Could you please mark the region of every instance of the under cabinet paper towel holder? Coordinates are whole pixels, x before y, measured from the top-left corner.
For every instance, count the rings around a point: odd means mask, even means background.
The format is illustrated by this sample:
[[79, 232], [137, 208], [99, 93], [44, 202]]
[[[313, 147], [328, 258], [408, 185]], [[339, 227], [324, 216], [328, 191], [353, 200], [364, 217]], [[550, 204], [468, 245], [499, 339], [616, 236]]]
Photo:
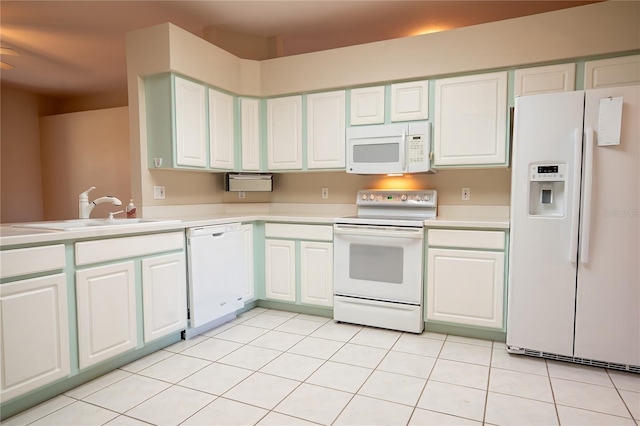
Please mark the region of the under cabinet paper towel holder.
[[247, 192], [269, 192], [273, 191], [273, 175], [268, 173], [226, 173], [225, 178], [225, 191], [230, 192], [244, 191]]

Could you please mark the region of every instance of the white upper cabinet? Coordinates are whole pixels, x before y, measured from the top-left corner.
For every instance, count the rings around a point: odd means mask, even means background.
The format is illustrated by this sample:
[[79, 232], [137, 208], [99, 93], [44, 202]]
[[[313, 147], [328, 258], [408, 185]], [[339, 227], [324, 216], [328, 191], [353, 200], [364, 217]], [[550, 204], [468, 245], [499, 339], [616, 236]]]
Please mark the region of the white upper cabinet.
[[393, 122], [399, 121], [424, 120], [428, 118], [428, 80], [394, 84], [391, 85], [391, 108], [390, 115]]
[[507, 72], [492, 73], [437, 80], [435, 84], [434, 143], [434, 166], [463, 166], [506, 165], [507, 103]]
[[267, 166], [269, 170], [293, 170], [302, 168], [302, 96], [297, 95], [287, 97], [267, 99], [267, 147], [268, 161]]
[[240, 98], [241, 146], [241, 169], [244, 171], [260, 171], [260, 102], [258, 99]]
[[352, 89], [350, 92], [350, 124], [354, 125], [377, 124], [384, 123], [385, 90], [384, 86], [371, 87]]
[[629, 56], [585, 62], [585, 89], [589, 89], [638, 84], [640, 83], [640, 55]]
[[209, 113], [209, 167], [217, 169], [234, 170], [234, 108], [233, 97], [227, 94], [212, 89], [208, 89]]
[[307, 96], [307, 169], [340, 168], [345, 168], [345, 91], [340, 91], [311, 94]]
[[205, 86], [196, 83], [179, 77], [175, 77], [175, 100], [176, 140], [176, 164], [180, 166], [206, 167], [206, 144], [207, 146], [206, 133], [207, 128], [206, 121], [206, 111]]
[[514, 96], [518, 96], [538, 94], [568, 91], [573, 91], [575, 88], [575, 73], [576, 67], [574, 63], [519, 69], [515, 70], [515, 79]]

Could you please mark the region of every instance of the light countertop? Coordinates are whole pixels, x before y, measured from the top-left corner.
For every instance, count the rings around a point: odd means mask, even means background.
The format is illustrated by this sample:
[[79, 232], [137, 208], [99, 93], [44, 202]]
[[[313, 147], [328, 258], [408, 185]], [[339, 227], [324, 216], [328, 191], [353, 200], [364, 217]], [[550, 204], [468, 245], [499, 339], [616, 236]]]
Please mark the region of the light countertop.
[[[307, 223], [332, 225], [339, 217], [352, 215], [356, 213], [355, 205], [306, 205], [273, 203], [269, 205], [260, 204], [250, 205], [220, 205], [149, 207], [145, 208], [145, 218], [154, 218], [157, 222], [122, 225], [114, 227], [94, 227], [76, 230], [59, 230], [37, 229], [17, 227], [12, 224], [4, 224], [0, 226], [0, 246], [4, 247], [21, 245], [60, 242], [90, 238], [181, 230], [187, 228], [236, 222], [271, 221], [294, 223]], [[509, 229], [508, 206], [459, 208], [455, 206], [440, 206], [437, 218], [425, 221], [425, 227], [447, 227], [489, 229]]]

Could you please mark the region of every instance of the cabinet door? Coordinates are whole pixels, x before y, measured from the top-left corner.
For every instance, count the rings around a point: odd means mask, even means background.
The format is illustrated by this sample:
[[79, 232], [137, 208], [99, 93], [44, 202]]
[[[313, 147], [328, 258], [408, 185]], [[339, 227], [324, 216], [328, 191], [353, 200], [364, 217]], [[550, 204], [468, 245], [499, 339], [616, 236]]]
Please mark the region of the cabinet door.
[[574, 63], [562, 64], [548, 66], [519, 69], [515, 71], [515, 81], [514, 96], [518, 96], [558, 92], [569, 91], [573, 91], [575, 87], [575, 69], [576, 67]]
[[296, 298], [295, 289], [295, 241], [266, 239], [265, 242], [265, 270], [266, 274], [265, 281], [265, 287], [266, 298], [285, 301], [295, 302]]
[[208, 90], [209, 102], [209, 148], [210, 152], [209, 164], [211, 168], [230, 170], [234, 170], [234, 127], [233, 104], [233, 97], [227, 94], [211, 89]]
[[428, 118], [428, 81], [416, 81], [414, 82], [400, 83], [391, 85], [391, 109], [390, 113], [391, 121], [395, 122], [398, 121], [423, 120]]
[[301, 303], [333, 307], [333, 243], [323, 242], [310, 242], [304, 241], [300, 243], [301, 253], [300, 263], [301, 271]]
[[289, 96], [291, 97], [276, 98], [267, 100], [267, 134], [268, 170], [297, 169], [302, 169], [302, 96]]
[[427, 288], [426, 321], [430, 320], [498, 329], [502, 329], [504, 304], [503, 300], [504, 288], [504, 253], [466, 250], [436, 249], [429, 248], [427, 252]]
[[463, 165], [471, 166], [480, 165], [506, 165], [507, 72], [494, 73], [437, 80], [435, 86], [434, 151], [434, 166]]
[[257, 99], [248, 99], [244, 98], [240, 100], [241, 112], [241, 142], [242, 160], [241, 169], [245, 171], [260, 171], [260, 101]]
[[147, 343], [159, 338], [185, 329], [187, 325], [187, 307], [186, 268], [184, 253], [176, 253], [171, 255], [158, 256], [142, 260], [143, 317], [144, 323], [144, 342]]
[[329, 92], [307, 95], [307, 169], [333, 168], [345, 168], [345, 91], [340, 91]]
[[253, 224], [244, 224], [240, 227], [243, 233], [244, 252], [246, 279], [245, 283], [243, 299], [245, 302], [253, 300], [255, 297], [254, 270], [253, 232]]
[[68, 316], [67, 301], [67, 275], [62, 273], [45, 277], [25, 280], [0, 285], [0, 333], [2, 340], [0, 347], [0, 368], [1, 400], [6, 401], [32, 390], [66, 376], [70, 373]]
[[179, 77], [175, 77], [175, 84], [176, 156], [176, 164], [180, 166], [206, 167], [206, 118], [205, 87], [201, 85]]
[[629, 56], [585, 62], [585, 89], [603, 88], [607, 87], [631, 85], [640, 83], [640, 55]]
[[384, 98], [385, 92], [384, 86], [369, 87], [350, 90], [350, 125], [377, 124], [384, 123], [384, 106], [385, 102]]
[[135, 348], [137, 343], [136, 298], [135, 284], [134, 261], [129, 261], [116, 264], [85, 269], [76, 272], [76, 294], [77, 302], [79, 366], [83, 369]]

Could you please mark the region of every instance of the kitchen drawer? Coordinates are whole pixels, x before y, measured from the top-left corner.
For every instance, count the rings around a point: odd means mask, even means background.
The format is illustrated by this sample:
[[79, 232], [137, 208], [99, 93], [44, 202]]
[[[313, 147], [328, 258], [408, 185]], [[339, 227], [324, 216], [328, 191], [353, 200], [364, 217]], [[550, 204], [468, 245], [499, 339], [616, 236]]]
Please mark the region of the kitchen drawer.
[[75, 259], [76, 265], [84, 265], [120, 259], [124, 259], [176, 250], [180, 250], [184, 248], [184, 232], [175, 232], [171, 233], [167, 233], [129, 237], [75, 243]]
[[49, 271], [60, 270], [65, 267], [65, 251], [63, 244], [29, 248], [0, 251], [0, 265], [3, 265], [0, 269], [0, 278], [5, 278]]
[[265, 226], [265, 237], [270, 238], [278, 238], [293, 239], [310, 240], [333, 241], [333, 227], [328, 225], [315, 225], [293, 224], [267, 223]]
[[427, 232], [428, 246], [435, 246], [465, 248], [487, 249], [494, 250], [505, 250], [505, 234], [501, 231], [484, 231], [464, 230], [442, 229], [429, 229]]

